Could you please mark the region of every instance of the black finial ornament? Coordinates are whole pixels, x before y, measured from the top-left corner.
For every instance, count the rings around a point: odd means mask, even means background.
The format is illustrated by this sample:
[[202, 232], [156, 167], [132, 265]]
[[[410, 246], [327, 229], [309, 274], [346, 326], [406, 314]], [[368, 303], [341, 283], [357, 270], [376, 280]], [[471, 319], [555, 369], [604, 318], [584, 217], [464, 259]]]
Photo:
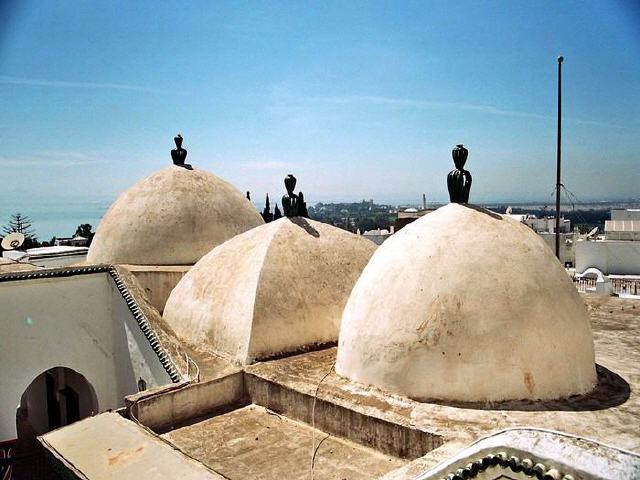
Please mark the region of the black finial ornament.
[[451, 203], [468, 203], [470, 190], [472, 182], [472, 177], [469, 171], [463, 169], [468, 156], [468, 151], [461, 143], [452, 150], [452, 155], [456, 168], [449, 173], [447, 179], [447, 184]]
[[299, 216], [308, 218], [308, 214], [305, 201], [304, 203], [304, 196], [302, 192], [296, 195], [293, 190], [294, 190], [296, 183], [296, 178], [290, 173], [284, 180], [285, 187], [288, 193], [282, 197], [282, 202], [283, 212], [286, 217], [294, 217]]
[[183, 138], [179, 133], [174, 139], [175, 144], [177, 149], [171, 149], [171, 155], [174, 165], [185, 168], [191, 170], [193, 169], [191, 165], [185, 163], [187, 155], [187, 150], [182, 147]]

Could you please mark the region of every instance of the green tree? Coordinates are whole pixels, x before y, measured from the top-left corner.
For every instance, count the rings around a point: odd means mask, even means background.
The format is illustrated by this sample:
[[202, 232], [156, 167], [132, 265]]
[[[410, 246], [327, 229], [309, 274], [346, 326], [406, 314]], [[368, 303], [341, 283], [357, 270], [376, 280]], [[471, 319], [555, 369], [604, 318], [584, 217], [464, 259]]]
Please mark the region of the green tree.
[[87, 238], [88, 242], [87, 245], [90, 245], [94, 235], [94, 232], [92, 232], [92, 225], [88, 224], [80, 224], [76, 229], [74, 236], [80, 236], [86, 238]]
[[88, 224], [80, 224], [76, 229], [74, 236], [81, 236], [87, 238], [92, 234], [92, 225]]

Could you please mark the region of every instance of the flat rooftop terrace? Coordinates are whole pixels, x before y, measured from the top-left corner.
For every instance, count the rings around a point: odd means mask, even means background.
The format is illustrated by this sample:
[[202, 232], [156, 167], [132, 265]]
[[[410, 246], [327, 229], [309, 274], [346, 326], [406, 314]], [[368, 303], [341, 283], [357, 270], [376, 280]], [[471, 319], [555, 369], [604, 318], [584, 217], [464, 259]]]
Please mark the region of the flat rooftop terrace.
[[[391, 478], [409, 478], [418, 472], [432, 467], [477, 439], [506, 428], [526, 426], [556, 430], [597, 440], [604, 443], [640, 453], [640, 303], [636, 300], [585, 295], [585, 300], [589, 310], [594, 337], [598, 375], [598, 386], [591, 394], [560, 401], [522, 402], [507, 402], [496, 404], [461, 404], [425, 403], [386, 393], [375, 388], [355, 384], [336, 375], [333, 369], [337, 349], [333, 348], [253, 365], [245, 369], [246, 382], [254, 377], [278, 386], [282, 389], [313, 396], [317, 388], [317, 401], [340, 405], [368, 416], [400, 425], [427, 431], [441, 439], [442, 444], [411, 463]], [[284, 408], [269, 395], [255, 396], [254, 401], [278, 411]]]
[[172, 431], [161, 436], [208, 467], [230, 479], [255, 479], [259, 480], [293, 478], [306, 478], [310, 476], [312, 457], [315, 450], [314, 474], [317, 479], [368, 479], [382, 475], [407, 463], [392, 456], [383, 454], [375, 450], [328, 434], [301, 422], [297, 422], [253, 404]]
[[[150, 450], [177, 456], [174, 464], [166, 459], [169, 472], [180, 463], [192, 469], [199, 465], [215, 478], [242, 479], [286, 479], [311, 478], [311, 465], [313, 461], [315, 479], [348, 479], [383, 478], [387, 480], [410, 480], [458, 453], [474, 441], [507, 428], [530, 427], [561, 431], [640, 453], [640, 301], [627, 299], [584, 296], [590, 314], [596, 349], [598, 385], [592, 393], [559, 401], [526, 401], [489, 404], [452, 404], [421, 402], [350, 382], [336, 375], [334, 369], [336, 347], [260, 363], [236, 370], [221, 360], [210, 361], [203, 370], [209, 372], [200, 383], [174, 386], [158, 392], [144, 392], [129, 400], [127, 414], [147, 428], [128, 420], [106, 422], [139, 437]], [[136, 472], [138, 460], [129, 456], [125, 466], [107, 461], [115, 453], [96, 444], [93, 452], [78, 448], [78, 432], [89, 438], [104, 436], [111, 428], [104, 424], [96, 431], [102, 414], [46, 435], [42, 438], [54, 455], [68, 463], [104, 457], [104, 462], [90, 461], [87, 468], [103, 468], [102, 473], [78, 478], [108, 478], [125, 468]], [[140, 469], [149, 461], [140, 456]], [[118, 435], [114, 432], [111, 441], [116, 442]], [[148, 474], [147, 478], [165, 478]], [[132, 439], [131, 450], [137, 448]]]

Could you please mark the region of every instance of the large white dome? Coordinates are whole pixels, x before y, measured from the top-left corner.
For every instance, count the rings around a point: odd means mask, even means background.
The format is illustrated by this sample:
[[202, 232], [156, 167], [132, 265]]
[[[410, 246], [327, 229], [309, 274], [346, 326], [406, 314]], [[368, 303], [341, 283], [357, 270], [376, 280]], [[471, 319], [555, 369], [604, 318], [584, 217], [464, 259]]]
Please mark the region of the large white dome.
[[176, 333], [184, 340], [198, 348], [208, 350], [243, 364], [285, 353], [294, 352], [320, 344], [337, 341], [342, 311], [353, 286], [376, 247], [373, 242], [330, 225], [299, 217], [289, 218], [285, 217], [244, 233], [215, 248], [198, 262], [183, 278], [173, 290], [166, 304], [163, 316]]
[[133, 185], [114, 202], [101, 221], [88, 253], [87, 262], [94, 263], [155, 265], [192, 265], [217, 245], [240, 233], [264, 223], [261, 217], [252, 204], [236, 188], [213, 174], [197, 169], [192, 170], [172, 165], [153, 174]]
[[497, 401], [509, 399], [553, 399], [591, 391], [596, 381], [593, 341], [585, 305], [564, 270], [544, 241], [529, 228], [513, 220], [471, 205], [449, 204], [407, 226], [379, 247], [356, 284], [343, 313], [336, 369], [337, 373], [353, 380], [422, 400], [477, 401]]

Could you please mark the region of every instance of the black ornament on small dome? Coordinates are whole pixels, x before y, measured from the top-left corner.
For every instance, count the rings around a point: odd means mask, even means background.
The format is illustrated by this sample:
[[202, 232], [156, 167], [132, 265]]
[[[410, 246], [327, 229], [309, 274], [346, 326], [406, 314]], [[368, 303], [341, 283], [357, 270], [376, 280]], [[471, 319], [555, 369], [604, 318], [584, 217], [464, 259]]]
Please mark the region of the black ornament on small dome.
[[308, 212], [302, 191], [296, 195], [293, 191], [296, 185], [296, 178], [290, 173], [284, 180], [285, 187], [288, 192], [282, 198], [282, 202], [283, 212], [286, 217], [294, 217], [299, 216], [308, 218]]
[[185, 163], [187, 155], [187, 150], [182, 147], [183, 138], [179, 133], [174, 139], [175, 144], [177, 149], [171, 149], [171, 155], [174, 165], [185, 168], [191, 170], [193, 169], [191, 165]]
[[472, 177], [469, 171], [463, 169], [468, 156], [468, 151], [461, 143], [452, 150], [452, 155], [456, 168], [449, 173], [447, 179], [447, 184], [451, 203], [468, 203], [470, 190], [472, 182]]

